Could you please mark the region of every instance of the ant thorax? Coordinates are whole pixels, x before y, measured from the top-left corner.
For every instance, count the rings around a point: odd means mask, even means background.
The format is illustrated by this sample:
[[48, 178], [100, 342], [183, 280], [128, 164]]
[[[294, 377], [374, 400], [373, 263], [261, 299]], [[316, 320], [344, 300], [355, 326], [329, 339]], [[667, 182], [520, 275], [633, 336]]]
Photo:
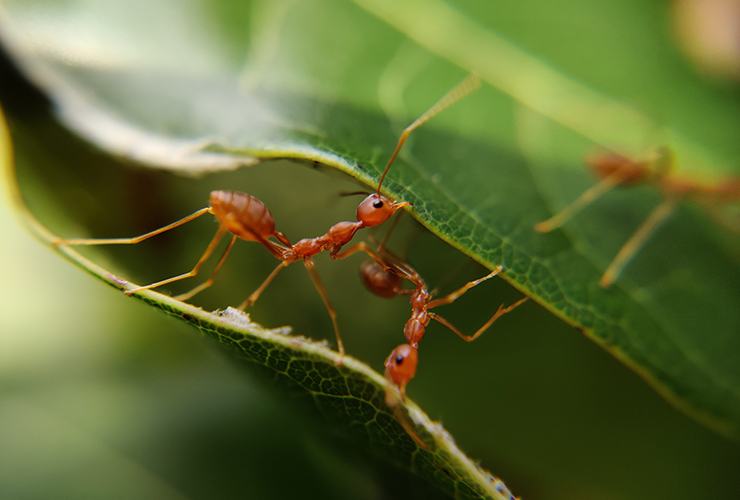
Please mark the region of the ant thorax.
[[413, 311], [418, 311], [426, 308], [431, 299], [431, 294], [426, 287], [422, 286], [416, 289], [411, 296], [410, 299], [411, 306]]
[[427, 327], [431, 319], [428, 312], [428, 305], [431, 299], [431, 295], [426, 288], [423, 287], [416, 290], [410, 298], [412, 309], [412, 313], [404, 327], [404, 335], [408, 342], [412, 347], [417, 348], [418, 344], [423, 338]]
[[356, 232], [363, 227], [362, 222], [342, 221], [331, 226], [326, 235], [330, 241], [330, 249], [334, 252], [338, 251], [343, 246], [353, 239]]
[[412, 347], [417, 348], [419, 343], [423, 338], [425, 334], [426, 328], [429, 322], [429, 316], [427, 310], [420, 313], [413, 313], [412, 315], [406, 323], [404, 327], [404, 336]]
[[324, 251], [329, 251], [334, 255], [346, 244], [351, 241], [357, 231], [363, 227], [361, 222], [344, 221], [331, 226], [327, 233], [321, 236], [313, 238], [306, 238], [298, 241], [291, 247], [286, 255], [290, 260], [296, 260], [310, 257]]

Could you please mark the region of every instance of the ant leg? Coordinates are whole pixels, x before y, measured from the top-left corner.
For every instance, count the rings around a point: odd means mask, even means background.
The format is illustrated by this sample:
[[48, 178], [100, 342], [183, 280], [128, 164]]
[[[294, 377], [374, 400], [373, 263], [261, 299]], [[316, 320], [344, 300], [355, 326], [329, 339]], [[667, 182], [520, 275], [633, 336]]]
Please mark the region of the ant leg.
[[274, 235], [281, 243], [289, 247], [293, 247], [290, 241], [282, 232], [278, 231], [277, 230], [274, 234]]
[[435, 313], [429, 312], [430, 317], [446, 327], [463, 340], [467, 342], [473, 342], [489, 328], [499, 318], [515, 309], [529, 299], [529, 297], [524, 297], [516, 302], [508, 306], [500, 305], [494, 314], [472, 335], [465, 335], [456, 327], [443, 317]]
[[330, 255], [333, 259], [338, 260], [344, 259], [354, 254], [359, 252], [363, 252], [369, 256], [374, 260], [380, 264], [385, 265], [384, 260], [379, 256], [377, 252], [369, 247], [366, 242], [359, 242], [339, 252]]
[[285, 268], [291, 263], [287, 261], [282, 261], [273, 270], [256, 290], [236, 308], [242, 311], [251, 306], [256, 302], [264, 291], [284, 268]]
[[[342, 251], [330, 256], [336, 260], [344, 259], [356, 253], [361, 252], [365, 253], [386, 270], [391, 269], [402, 274], [404, 276], [418, 276], [418, 274], [406, 263], [398, 257], [381, 247], [379, 247], [377, 251], [372, 249], [366, 242], [359, 242]], [[408, 278], [413, 281], [413, 278]]]
[[543, 233], [549, 232], [561, 226], [586, 206], [624, 181], [621, 172], [616, 172], [608, 176], [582, 193], [581, 195], [555, 215], [547, 219], [536, 224], [534, 227], [536, 231]]
[[[372, 249], [364, 242], [360, 242], [338, 253], [331, 255], [332, 258], [337, 260], [346, 258], [358, 252], [363, 252], [369, 256], [377, 263], [386, 270], [390, 270], [405, 279], [417, 285], [424, 282], [415, 270], [399, 258], [380, 247], [379, 251], [383, 253], [384, 257], [381, 257], [376, 251]], [[399, 292], [398, 293], [404, 294], [407, 292]]]
[[381, 242], [377, 245], [378, 249], [384, 249], [387, 245], [388, 240], [389, 240], [392, 233], [395, 229], [399, 223], [400, 219], [404, 212], [399, 210], [397, 217], [396, 215], [386, 231]]
[[[389, 406], [392, 410], [395, 418], [402, 427], [419, 448], [428, 449], [429, 447], [418, 434], [414, 428], [410, 418], [407, 414], [403, 412], [399, 404], [395, 403], [396, 404], [389, 404]], [[401, 395], [402, 400], [405, 399], [405, 393]], [[388, 402], [388, 396], [386, 393], [386, 402]]]
[[123, 292], [127, 295], [131, 295], [144, 290], [157, 288], [163, 285], [196, 276], [202, 266], [212, 254], [227, 230], [220, 226], [216, 233], [199, 259], [193, 268], [188, 272], [153, 283], [143, 286], [136, 287]]
[[413, 240], [419, 236], [420, 232], [416, 230], [412, 238], [407, 238], [404, 244], [404, 249], [398, 253], [394, 253], [387, 249], [387, 243], [390, 239], [401, 218], [405, 212], [403, 211], [398, 211], [397, 214], [390, 224], [381, 241], [380, 241], [372, 234], [368, 234], [368, 240], [375, 245], [376, 251], [387, 256], [391, 256], [398, 261], [403, 260], [397, 255], [407, 255], [409, 247]]
[[404, 129], [400, 136], [396, 146], [391, 155], [379, 179], [378, 184], [377, 192], [379, 192], [384, 179], [391, 166], [408, 138], [413, 131], [427, 122], [435, 116], [476, 89], [480, 86], [480, 79], [477, 75], [471, 74], [460, 83], [452, 89], [413, 122]]
[[214, 283], [216, 275], [218, 274], [230, 253], [238, 237], [234, 235], [229, 242], [222, 255], [219, 259], [215, 267], [210, 276], [207, 280], [189, 291], [174, 297], [176, 300], [187, 301], [202, 291], [210, 287]]
[[52, 242], [56, 245], [97, 245], [120, 244], [137, 244], [147, 239], [178, 227], [187, 223], [207, 213], [211, 213], [211, 208], [207, 207], [197, 211], [192, 214], [172, 223], [147, 233], [130, 238], [85, 239], [58, 239]]
[[617, 278], [627, 263], [645, 243], [650, 235], [657, 227], [662, 222], [671, 214], [676, 205], [676, 199], [666, 199], [654, 209], [642, 224], [621, 248], [602, 276], [599, 283], [604, 288], [609, 287]]
[[400, 261], [392, 263], [389, 260], [395, 256], [388, 254], [388, 260], [382, 257], [365, 242], [359, 242], [340, 252], [330, 255], [332, 259], [339, 260], [344, 259], [358, 252], [363, 252], [371, 258], [385, 269], [394, 269], [397, 267], [392, 264], [400, 264]]
[[472, 288], [485, 281], [499, 274], [503, 270], [503, 266], [498, 266], [488, 274], [482, 277], [467, 283], [458, 289], [444, 297], [430, 301], [427, 308], [431, 309], [443, 305], [449, 304], [453, 302]]
[[323, 302], [331, 319], [336, 338], [338, 349], [340, 356], [344, 356], [345, 352], [336, 317], [336, 312], [330, 301], [325, 287], [315, 269], [315, 265], [313, 261], [309, 259], [304, 260], [304, 264], [313, 282], [315, 287]]

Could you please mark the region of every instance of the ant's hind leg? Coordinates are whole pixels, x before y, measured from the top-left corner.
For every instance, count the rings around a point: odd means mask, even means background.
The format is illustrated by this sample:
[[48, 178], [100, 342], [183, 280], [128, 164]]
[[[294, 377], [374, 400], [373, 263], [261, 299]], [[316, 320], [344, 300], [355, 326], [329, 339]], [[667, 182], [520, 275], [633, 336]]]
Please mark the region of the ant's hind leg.
[[264, 291], [284, 268], [291, 264], [287, 261], [282, 261], [273, 270], [258, 288], [236, 308], [243, 311], [254, 304], [259, 298]]
[[534, 228], [537, 232], [546, 233], [551, 231], [561, 226], [588, 205], [609, 191], [623, 182], [623, 178], [621, 172], [615, 172], [589, 188], [585, 191], [577, 198], [559, 212], [547, 219], [536, 224]]
[[204, 252], [191, 271], [163, 280], [143, 286], [138, 287], [127, 290], [123, 293], [130, 295], [143, 290], [152, 289], [174, 282], [196, 276], [203, 265], [212, 254], [219, 242], [226, 232], [226, 230], [222, 227], [219, 228]]
[[509, 306], [500, 305], [494, 314], [472, 335], [465, 335], [460, 330], [447, 320], [441, 316], [435, 313], [429, 313], [430, 317], [441, 324], [446, 327], [456, 335], [466, 342], [472, 342], [482, 335], [485, 331], [491, 327], [494, 322], [502, 316], [512, 311], [528, 300], [528, 297], [524, 297]]
[[130, 238], [109, 238], [77, 239], [57, 239], [52, 242], [56, 245], [68, 245], [72, 246], [91, 245], [133, 244], [137, 244], [150, 238], [183, 225], [201, 216], [211, 212], [211, 207], [206, 207], [195, 212], [179, 220], [167, 225], [144, 234]]
[[176, 299], [182, 301], [187, 301], [199, 293], [208, 288], [213, 284], [217, 275], [220, 271], [229, 255], [238, 237], [234, 235], [229, 242], [223, 253], [219, 259], [209, 278], [204, 282], [189, 291], [174, 297]]
[[666, 199], [654, 209], [643, 223], [622, 247], [607, 268], [600, 280], [600, 285], [605, 288], [610, 286], [617, 278], [628, 262], [646, 242], [651, 233], [671, 214], [676, 205], [676, 200], [672, 199]]
[[336, 338], [338, 351], [340, 356], [344, 356], [345, 352], [344, 346], [341, 337], [336, 317], [336, 312], [329, 299], [328, 294], [324, 285], [320, 278], [318, 273], [315, 269], [315, 265], [313, 261], [309, 260], [304, 260], [304, 264], [313, 282], [315, 287], [323, 302], [331, 319]]
[[472, 288], [485, 281], [499, 274], [503, 270], [503, 266], [498, 266], [488, 274], [482, 277], [467, 283], [458, 289], [443, 297], [433, 300], [429, 303], [428, 308], [431, 309], [443, 305], [449, 304], [453, 302]]

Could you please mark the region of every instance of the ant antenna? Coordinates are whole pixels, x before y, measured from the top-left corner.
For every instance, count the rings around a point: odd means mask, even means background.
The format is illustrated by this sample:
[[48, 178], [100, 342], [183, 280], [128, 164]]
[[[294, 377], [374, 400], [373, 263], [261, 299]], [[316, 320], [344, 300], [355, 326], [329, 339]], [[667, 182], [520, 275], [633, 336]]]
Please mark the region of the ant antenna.
[[366, 195], [366, 196], [370, 194], [370, 192], [366, 190], [357, 190], [355, 191], [341, 191], [337, 194], [341, 197], [346, 197], [358, 195]]
[[413, 131], [453, 104], [477, 89], [480, 85], [480, 78], [474, 74], [470, 74], [465, 79], [452, 89], [418, 118], [408, 126], [404, 130], [399, 138], [398, 142], [387, 163], [380, 177], [376, 193], [380, 195], [380, 190], [385, 177], [407, 139]]

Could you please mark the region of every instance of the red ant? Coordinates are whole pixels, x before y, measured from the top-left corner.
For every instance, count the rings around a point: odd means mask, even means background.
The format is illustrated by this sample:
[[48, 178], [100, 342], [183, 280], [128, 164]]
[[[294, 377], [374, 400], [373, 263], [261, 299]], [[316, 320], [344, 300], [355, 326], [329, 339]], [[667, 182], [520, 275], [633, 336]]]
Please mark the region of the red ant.
[[600, 286], [608, 287], [614, 283], [628, 262], [646, 242], [651, 233], [673, 212], [679, 202], [685, 199], [690, 199], [701, 204], [720, 222], [729, 226], [734, 230], [738, 229], [723, 219], [717, 209], [717, 205], [740, 201], [740, 178], [732, 178], [713, 184], [702, 184], [690, 179], [679, 177], [671, 174], [674, 165], [673, 156], [667, 148], [660, 148], [653, 157], [642, 160], [635, 160], [613, 152], [600, 153], [587, 157], [586, 162], [588, 166], [601, 180], [552, 217], [535, 225], [535, 231], [546, 233], [558, 228], [587, 205], [613, 188], [619, 186], [630, 186], [642, 184], [654, 185], [665, 198], [648, 216], [635, 232], [620, 249], [600, 279]]
[[[406, 386], [415, 375], [418, 363], [418, 347], [431, 320], [437, 321], [466, 342], [472, 342], [481, 336], [499, 318], [527, 301], [527, 296], [508, 306], [501, 305], [487, 321], [472, 335], [466, 335], [442, 316], [429, 310], [434, 308], [452, 303], [472, 288], [498, 274], [504, 269], [500, 266], [481, 278], [471, 281], [444, 297], [433, 299], [433, 292], [429, 291], [423, 278], [407, 263], [383, 248], [385, 239], [373, 253], [363, 241], [347, 251], [364, 251], [374, 259], [361, 263], [360, 276], [366, 288], [379, 297], [390, 298], [408, 294], [411, 306], [411, 315], [404, 327], [404, 332], [407, 342], [394, 348], [384, 363], [386, 379], [398, 389], [400, 398], [391, 390], [386, 390], [386, 403], [392, 410], [397, 420], [420, 448], [427, 449], [427, 445], [417, 433], [406, 415], [400, 411], [399, 403], [405, 399]], [[414, 288], [406, 288], [401, 284], [405, 280], [412, 284]]]
[[359, 229], [376, 226], [383, 223], [402, 207], [409, 206], [410, 202], [396, 202], [380, 193], [383, 181], [405, 142], [413, 131], [478, 87], [480, 83], [476, 75], [470, 75], [407, 127], [403, 131], [378, 181], [377, 189], [360, 202], [356, 211], [357, 220], [336, 223], [324, 234], [314, 238], [302, 239], [294, 244], [282, 233], [276, 230], [275, 221], [270, 211], [262, 201], [250, 194], [230, 191], [214, 191], [210, 193], [209, 206], [168, 225], [133, 238], [93, 239], [60, 239], [54, 244], [63, 245], [86, 245], [135, 244], [183, 225], [206, 214], [214, 215], [219, 224], [216, 233], [193, 268], [188, 272], [143, 286], [128, 289], [124, 292], [128, 295], [196, 276], [226, 234], [231, 232], [231, 238], [210, 276], [206, 281], [185, 293], [175, 297], [180, 300], [187, 300], [212, 285], [237, 239], [258, 242], [277, 258], [280, 262], [259, 287], [237, 307], [242, 310], [254, 304], [269, 285], [284, 268], [295, 262], [302, 261], [310, 276], [329, 314], [335, 333], [339, 354], [345, 353], [336, 318], [336, 313], [330, 301], [326, 290], [314, 266], [313, 258], [316, 254], [327, 251], [333, 259], [341, 259], [357, 251], [364, 251], [372, 255], [371, 250], [360, 247], [344, 252], [340, 251], [354, 236]]
[[[404, 398], [406, 385], [415, 375], [418, 362], [418, 347], [431, 320], [438, 322], [466, 342], [473, 342], [492, 326], [495, 321], [527, 301], [529, 297], [524, 297], [508, 306], [500, 305], [490, 318], [472, 335], [465, 335], [456, 326], [440, 315], [430, 311], [440, 306], [451, 304], [471, 289], [502, 272], [503, 266], [498, 266], [485, 276], [469, 282], [456, 290], [442, 297], [435, 299], [421, 276], [410, 265], [383, 248], [381, 243], [376, 252], [370, 253], [374, 260], [363, 262], [360, 269], [360, 276], [366, 288], [376, 295], [385, 298], [408, 295], [411, 306], [411, 315], [404, 327], [404, 335], [407, 342], [396, 347], [385, 361], [385, 377], [399, 388], [401, 397]], [[405, 280], [412, 284], [414, 288], [406, 288], [401, 284]], [[362, 245], [367, 250], [366, 244], [359, 242], [358, 247]]]

